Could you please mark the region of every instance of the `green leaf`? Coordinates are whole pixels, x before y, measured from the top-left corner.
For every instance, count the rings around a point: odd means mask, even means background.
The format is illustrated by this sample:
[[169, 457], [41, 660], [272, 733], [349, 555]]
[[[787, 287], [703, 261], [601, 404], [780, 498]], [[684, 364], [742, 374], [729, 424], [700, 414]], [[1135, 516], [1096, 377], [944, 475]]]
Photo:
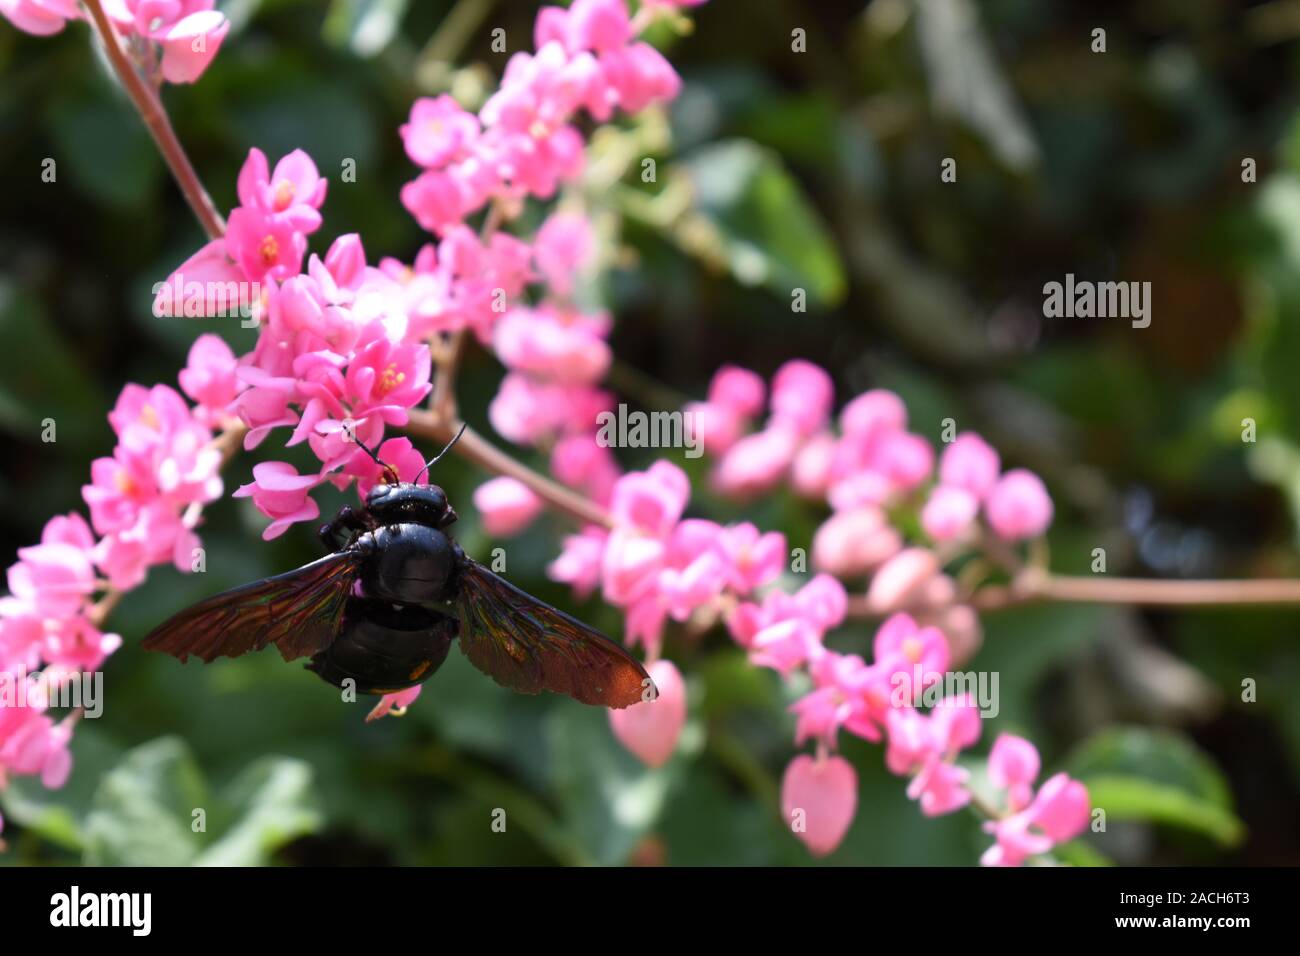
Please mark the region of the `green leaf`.
[[200, 851], [200, 836], [191, 830], [193, 810], [211, 806], [206, 783], [187, 746], [177, 737], [164, 737], [145, 744], [129, 752], [123, 762], [103, 778], [86, 825], [85, 863], [89, 865], [189, 865]]
[[56, 104], [47, 118], [58, 151], [55, 155], [57, 175], [62, 175], [65, 169], [73, 182], [91, 198], [106, 205], [128, 210], [148, 205], [161, 171], [157, 150], [138, 117], [119, 101], [97, 100], [65, 100]]
[[314, 804], [311, 768], [302, 761], [281, 757], [264, 757], [248, 767], [221, 793], [214, 796], [188, 746], [178, 737], [163, 737], [135, 748], [102, 780], [85, 826], [85, 863], [89, 865], [214, 865], [247, 866], [267, 864], [276, 849], [298, 836], [315, 831], [323, 822]]
[[234, 819], [215, 842], [204, 850], [195, 862], [199, 865], [220, 866], [243, 866], [266, 865], [276, 849], [296, 838], [316, 831], [324, 821], [314, 801], [312, 768], [305, 761], [281, 757], [268, 756], [260, 759], [245, 769], [221, 795], [220, 804], [233, 809]]
[[1235, 813], [1231, 793], [1221, 772], [1192, 742], [1173, 732], [1133, 727], [1110, 729], [1094, 736], [1075, 753], [1067, 764], [1069, 772], [1087, 786], [1094, 806], [1104, 809], [1108, 819], [1146, 821], [1180, 827], [1204, 834], [1224, 846], [1235, 846], [1244, 836], [1245, 826]]
[[33, 442], [41, 435], [44, 419], [53, 419], [56, 427], [55, 439], [75, 445], [89, 439], [91, 432], [86, 409], [103, 407], [100, 398], [88, 384], [86, 374], [48, 319], [38, 300], [0, 277], [0, 426]]
[[381, 53], [397, 34], [407, 7], [407, 0], [334, 0], [323, 26], [323, 34], [326, 40], [334, 46], [347, 48], [360, 57], [369, 58]]
[[1166, 824], [1202, 833], [1224, 846], [1231, 847], [1240, 843], [1245, 833], [1244, 823], [1231, 812], [1176, 788], [1138, 777], [1114, 776], [1096, 776], [1085, 779], [1094, 806], [1103, 808], [1109, 820], [1130, 820]]
[[1114, 862], [1089, 844], [1081, 840], [1073, 840], [1054, 847], [1051, 852], [1051, 856], [1060, 862], [1068, 865], [1080, 867], [1109, 867], [1114, 866]]
[[805, 289], [811, 304], [834, 305], [845, 293], [845, 277], [840, 257], [823, 221], [777, 153], [746, 140], [733, 140], [714, 144], [694, 152], [686, 165], [694, 187], [695, 206], [715, 232], [720, 252], [733, 276], [744, 285], [762, 286], [785, 298], [796, 288]]

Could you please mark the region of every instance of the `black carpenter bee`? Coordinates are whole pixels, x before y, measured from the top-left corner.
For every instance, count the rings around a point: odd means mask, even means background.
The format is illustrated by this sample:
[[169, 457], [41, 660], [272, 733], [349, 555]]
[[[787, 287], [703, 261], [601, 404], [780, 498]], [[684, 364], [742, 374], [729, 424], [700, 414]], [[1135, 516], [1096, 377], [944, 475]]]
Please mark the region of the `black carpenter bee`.
[[[360, 510], [344, 506], [319, 532], [331, 554], [298, 569], [223, 592], [182, 611], [152, 631], [141, 646], [171, 654], [184, 662], [191, 653], [208, 663], [220, 656], [235, 657], [274, 644], [286, 662], [311, 655], [306, 667], [331, 684], [374, 695], [390, 693], [427, 681], [445, 661], [454, 637], [472, 663], [502, 685], [525, 694], [546, 690], [566, 694], [584, 703], [621, 708], [651, 697], [655, 691], [642, 665], [618, 644], [572, 617], [524, 593], [466, 555], [445, 531], [458, 517], [440, 487], [405, 482], [371, 450], [361, 446], [384, 470], [384, 482], [370, 489]], [[455, 440], [424, 468], [432, 467]]]

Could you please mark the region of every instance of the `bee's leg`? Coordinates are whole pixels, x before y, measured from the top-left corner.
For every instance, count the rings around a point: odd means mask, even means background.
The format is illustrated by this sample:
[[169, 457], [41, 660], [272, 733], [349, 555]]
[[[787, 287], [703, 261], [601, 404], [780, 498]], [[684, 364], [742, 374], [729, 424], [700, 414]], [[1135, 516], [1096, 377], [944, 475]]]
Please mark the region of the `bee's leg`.
[[372, 524], [366, 513], [357, 511], [349, 506], [343, 506], [334, 518], [319, 529], [319, 536], [327, 548], [332, 551], [340, 550], [347, 544], [347, 539], [352, 533], [371, 529]]

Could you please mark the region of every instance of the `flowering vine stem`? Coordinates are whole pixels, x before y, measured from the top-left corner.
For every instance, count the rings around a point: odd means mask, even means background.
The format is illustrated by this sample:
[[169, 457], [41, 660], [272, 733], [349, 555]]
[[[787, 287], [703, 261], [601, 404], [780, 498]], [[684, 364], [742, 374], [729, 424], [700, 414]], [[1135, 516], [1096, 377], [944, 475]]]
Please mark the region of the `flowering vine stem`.
[[153, 138], [191, 208], [210, 239], [220, 238], [225, 233], [225, 223], [198, 177], [188, 156], [175, 134], [167, 113], [157, 93], [142, 77], [125, 50], [103, 7], [102, 0], [84, 0], [93, 28], [101, 41], [109, 62]]

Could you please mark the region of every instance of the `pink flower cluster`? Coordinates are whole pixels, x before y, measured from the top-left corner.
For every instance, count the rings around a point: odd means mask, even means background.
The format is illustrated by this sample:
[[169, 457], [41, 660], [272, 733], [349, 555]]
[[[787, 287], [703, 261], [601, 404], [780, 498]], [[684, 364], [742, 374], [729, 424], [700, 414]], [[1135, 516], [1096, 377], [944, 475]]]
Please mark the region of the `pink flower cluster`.
[[[927, 687], [940, 680], [948, 665], [948, 646], [943, 634], [936, 628], [920, 628], [910, 616], [900, 613], [886, 620], [874, 637], [873, 664], [819, 647], [808, 664], [815, 688], [792, 707], [798, 718], [797, 742], [815, 738], [820, 746], [816, 758], [801, 754], [788, 765], [782, 785], [782, 806], [787, 822], [815, 855], [829, 854], [843, 841], [856, 813], [856, 773], [846, 759], [832, 755], [840, 728], [870, 741], [886, 741], [885, 763], [892, 773], [909, 778], [907, 793], [928, 817], [948, 814], [971, 804], [970, 771], [956, 762], [959, 755], [981, 737], [981, 716], [971, 697], [942, 697], [926, 713], [915, 706], [917, 685]], [[1024, 739], [1002, 734], [988, 757], [988, 780], [1006, 795], [1004, 812], [984, 825], [997, 841], [981, 858], [983, 865], [1018, 865], [1079, 834], [1086, 826], [1091, 805], [1085, 786], [1061, 773], [1053, 777], [1034, 795], [1032, 784], [1039, 770], [1039, 757], [1033, 745]]]
[[[686, 715], [683, 683], [672, 664], [657, 659], [668, 620], [706, 626], [721, 619], [754, 665], [768, 667], [786, 677], [805, 671], [813, 686], [794, 706], [796, 743], [816, 741], [818, 757], [798, 756], [787, 769], [782, 796], [787, 813], [800, 810], [797, 832], [814, 853], [826, 854], [839, 845], [854, 817], [857, 777], [849, 763], [833, 754], [840, 729], [886, 746], [886, 766], [909, 779], [908, 793], [928, 816], [950, 813], [970, 804], [969, 772], [956, 761], [981, 735], [980, 713], [970, 698], [942, 699], [924, 709], [921, 701], [958, 655], [968, 658], [979, 638], [979, 621], [941, 564], [939, 546], [961, 538], [978, 547], [974, 525], [982, 506], [991, 532], [1006, 542], [1042, 534], [1051, 518], [1051, 502], [1037, 477], [1021, 470], [1002, 474], [998, 454], [974, 433], [958, 436], [939, 457], [937, 482], [934, 451], [924, 439], [906, 431], [906, 410], [897, 395], [880, 389], [860, 395], [841, 410], [838, 435], [830, 426], [834, 389], [828, 373], [810, 363], [795, 360], [779, 369], [770, 387], [749, 370], [729, 366], [716, 373], [705, 401], [686, 406], [708, 451], [719, 457], [712, 476], [717, 489], [734, 497], [767, 493], [786, 480], [803, 495], [827, 501], [833, 512], [815, 535], [812, 552], [815, 575], [793, 593], [774, 586], [788, 560], [786, 539], [747, 523], [730, 526], [684, 516], [691, 489], [683, 471], [663, 460], [642, 472], [614, 476], [607, 501], [612, 529], [593, 526], [567, 538], [549, 573], [584, 597], [599, 588], [604, 600], [624, 610], [626, 640], [643, 644], [663, 680], [659, 699], [610, 717], [616, 736], [646, 763], [656, 767], [671, 755]], [[864, 606], [888, 617], [875, 636], [872, 662], [827, 648], [825, 638], [847, 618], [849, 597], [841, 578], [869, 577]], [[1006, 852], [1005, 862], [1019, 862], [1078, 832], [1078, 801], [1086, 818], [1087, 794], [1076, 783], [1069, 787], [1073, 816], [1052, 809], [1045, 825], [1024, 805], [1009, 803], [1008, 815], [1024, 812], [1026, 838]], [[970, 498], [961, 535], [936, 533], [933, 520], [917, 516], [936, 547], [910, 546], [888, 520], [887, 509], [935, 510], [934, 502], [951, 493]], [[1015, 825], [994, 821], [1014, 840]], [[1036, 847], [1017, 857], [1015, 847]]]
[[650, 45], [636, 40], [624, 0], [576, 0], [569, 8], [547, 7], [540, 10], [535, 29], [536, 53], [516, 52], [509, 61], [499, 88], [476, 115], [466, 111], [450, 96], [417, 100], [401, 132], [408, 156], [425, 170], [401, 191], [402, 202], [424, 228], [442, 235], [491, 201], [517, 201], [528, 196], [550, 198], [560, 182], [577, 176], [583, 168], [584, 139], [572, 120], [581, 109], [600, 122], [608, 121], [616, 107], [634, 113], [654, 102], [675, 96], [681, 84], [670, 64]]
[[1049, 852], [1055, 844], [1071, 839], [1086, 827], [1091, 809], [1086, 787], [1063, 773], [1054, 774], [1035, 791], [1033, 785], [1040, 768], [1039, 754], [1032, 743], [1020, 737], [1004, 734], [995, 741], [988, 760], [988, 774], [991, 784], [1004, 794], [1005, 816], [986, 822], [984, 829], [995, 836], [996, 842], [981, 856], [981, 864], [989, 866], [1017, 866], [1028, 858]]
[[[129, 49], [142, 60], [147, 73], [156, 73], [169, 83], [193, 83], [201, 76], [215, 56], [229, 30], [229, 20], [215, 8], [215, 0], [103, 0], [104, 11], [117, 31], [131, 43]], [[59, 33], [69, 20], [80, 19], [83, 15], [77, 0], [0, 0], [0, 14], [23, 32], [43, 36]]]
[[[0, 599], [0, 679], [8, 696], [0, 709], [0, 784], [7, 774], [39, 774], [47, 787], [61, 786], [72, 764], [66, 749], [75, 717], [56, 722], [48, 713], [48, 690], [82, 672], [96, 671], [121, 643], [120, 636], [99, 630], [95, 597], [109, 587], [124, 591], [139, 584], [152, 564], [173, 563], [183, 571], [192, 571], [200, 543], [194, 531], [202, 506], [221, 495], [220, 460], [202, 405], [194, 409], [176, 390], [164, 385], [149, 387], [126, 385], [108, 418], [118, 440], [112, 454], [92, 463], [91, 482], [82, 489], [91, 522], [76, 513], [54, 517], [46, 524], [39, 543], [19, 550], [17, 562], [7, 570], [8, 595]], [[214, 344], [201, 338], [191, 351], [190, 367], [181, 375], [183, 389], [201, 402], [217, 386], [205, 376], [204, 363]], [[19, 684], [25, 687], [18, 704], [11, 706]]]
[[[754, 372], [733, 366], [722, 367], [713, 377], [706, 400], [687, 405], [707, 452], [717, 457], [710, 480], [726, 496], [750, 498], [766, 494], [784, 482], [803, 497], [826, 503], [832, 510], [812, 538], [812, 567], [849, 581], [871, 578], [865, 599], [876, 614], [909, 611], [922, 623], [937, 625], [948, 635], [958, 659], [968, 659], [982, 638], [977, 616], [943, 568], [964, 550], [980, 550], [986, 534], [1010, 544], [1043, 535], [1052, 520], [1053, 504], [1039, 477], [1021, 468], [1002, 473], [999, 454], [973, 431], [957, 435], [937, 458], [928, 440], [908, 430], [907, 408], [895, 393], [878, 388], [858, 395], [843, 407], [833, 428], [834, 387], [828, 372], [810, 363], [794, 359], [777, 370], [770, 387]], [[890, 515], [897, 510], [913, 510], [927, 540], [909, 543]]]

